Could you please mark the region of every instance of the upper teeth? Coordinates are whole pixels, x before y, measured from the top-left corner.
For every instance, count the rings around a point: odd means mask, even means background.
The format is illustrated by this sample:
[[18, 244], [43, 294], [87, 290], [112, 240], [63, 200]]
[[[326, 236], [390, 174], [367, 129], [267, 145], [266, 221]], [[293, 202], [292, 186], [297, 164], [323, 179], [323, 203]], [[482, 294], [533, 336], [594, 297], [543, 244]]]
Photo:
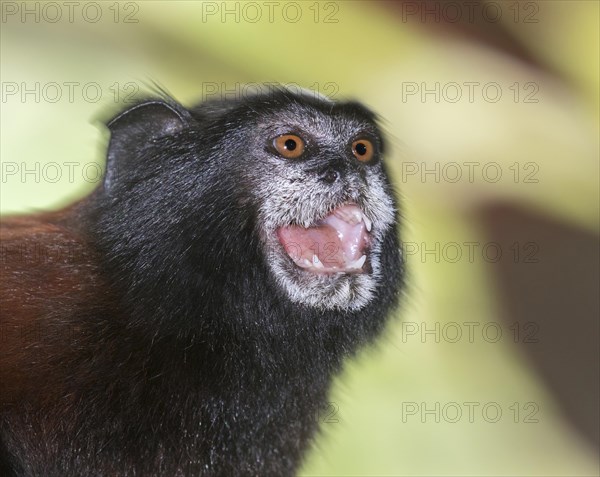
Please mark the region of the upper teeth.
[[346, 209], [338, 209], [333, 213], [338, 217], [351, 225], [356, 225], [362, 220], [365, 222], [366, 228], [369, 233], [372, 228], [372, 221], [361, 211], [357, 209], [348, 210]]
[[333, 214], [338, 217], [344, 221], [352, 225], [359, 223], [361, 219], [361, 215], [362, 215], [360, 211], [355, 209], [347, 210], [349, 209], [337, 209]]

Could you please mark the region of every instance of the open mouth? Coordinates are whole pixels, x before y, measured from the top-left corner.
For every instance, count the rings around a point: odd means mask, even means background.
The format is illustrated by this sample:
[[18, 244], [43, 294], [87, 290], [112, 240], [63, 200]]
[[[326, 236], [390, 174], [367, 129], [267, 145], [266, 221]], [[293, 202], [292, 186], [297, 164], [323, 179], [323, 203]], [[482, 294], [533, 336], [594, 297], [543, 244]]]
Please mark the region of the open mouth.
[[368, 250], [371, 236], [372, 222], [355, 203], [347, 203], [333, 210], [328, 216], [308, 228], [296, 225], [285, 226], [277, 229], [277, 235], [287, 254], [297, 266], [307, 271], [315, 273], [366, 273], [368, 266]]

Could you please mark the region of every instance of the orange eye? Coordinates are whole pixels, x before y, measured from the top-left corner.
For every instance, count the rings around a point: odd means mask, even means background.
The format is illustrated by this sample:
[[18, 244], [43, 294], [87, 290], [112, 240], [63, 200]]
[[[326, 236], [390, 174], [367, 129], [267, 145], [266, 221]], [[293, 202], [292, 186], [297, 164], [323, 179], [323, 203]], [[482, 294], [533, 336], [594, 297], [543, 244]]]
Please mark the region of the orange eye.
[[293, 134], [286, 134], [275, 138], [274, 142], [274, 146], [278, 153], [282, 156], [289, 159], [294, 159], [300, 157], [303, 153], [305, 148], [305, 144], [303, 140], [298, 136]]
[[371, 141], [364, 139], [360, 139], [352, 142], [352, 150], [353, 154], [359, 161], [364, 162], [369, 162], [373, 158], [374, 154], [374, 147]]

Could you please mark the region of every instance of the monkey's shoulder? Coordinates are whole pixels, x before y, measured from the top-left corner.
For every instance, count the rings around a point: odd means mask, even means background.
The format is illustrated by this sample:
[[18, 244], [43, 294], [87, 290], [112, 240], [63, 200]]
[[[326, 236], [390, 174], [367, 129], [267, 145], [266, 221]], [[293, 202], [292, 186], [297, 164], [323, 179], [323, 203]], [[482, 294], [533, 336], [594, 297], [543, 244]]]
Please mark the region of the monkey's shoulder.
[[[59, 215], [53, 213], [35, 215], [3, 218], [0, 224], [0, 266], [2, 273], [0, 281], [5, 292], [7, 286], [11, 285], [35, 295], [36, 290], [44, 293], [63, 292], [95, 278], [97, 271], [95, 254], [87, 239], [73, 227], [61, 222]], [[2, 299], [9, 299], [11, 294], [3, 294]]]
[[102, 295], [103, 281], [98, 264], [97, 257], [89, 243], [74, 227], [70, 227], [61, 221], [61, 216], [55, 213], [3, 218], [0, 224], [0, 305], [2, 310], [0, 322], [4, 330], [11, 327], [21, 328], [57, 321], [63, 321], [83, 307], [93, 306]]

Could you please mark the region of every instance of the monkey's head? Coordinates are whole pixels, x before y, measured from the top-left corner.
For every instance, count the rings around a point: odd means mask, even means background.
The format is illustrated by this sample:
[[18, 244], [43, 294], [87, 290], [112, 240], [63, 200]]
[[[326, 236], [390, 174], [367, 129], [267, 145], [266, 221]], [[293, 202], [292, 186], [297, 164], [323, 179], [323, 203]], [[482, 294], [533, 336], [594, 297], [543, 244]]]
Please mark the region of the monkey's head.
[[213, 299], [215, 291], [228, 289], [242, 299], [248, 289], [271, 290], [279, 298], [310, 309], [349, 312], [363, 310], [384, 288], [395, 288], [400, 266], [396, 225], [399, 218], [383, 160], [384, 142], [374, 114], [358, 103], [333, 101], [305, 93], [277, 90], [239, 100], [206, 102], [189, 110], [168, 99], [147, 100], [120, 114], [108, 124], [111, 132], [106, 179], [95, 199], [99, 216], [96, 228], [115, 268], [123, 268], [129, 283], [141, 283], [155, 295], [169, 295], [169, 286], [183, 290], [185, 296]]
[[247, 149], [243, 154], [251, 164], [246, 173], [253, 186], [251, 190], [258, 210], [257, 222], [266, 260], [276, 280], [287, 292], [291, 301], [321, 308], [357, 309], [366, 306], [382, 278], [381, 258], [383, 237], [395, 224], [395, 206], [382, 162], [383, 140], [372, 113], [356, 103], [337, 104], [324, 100], [310, 101], [305, 98], [284, 97], [263, 112], [249, 132]]

